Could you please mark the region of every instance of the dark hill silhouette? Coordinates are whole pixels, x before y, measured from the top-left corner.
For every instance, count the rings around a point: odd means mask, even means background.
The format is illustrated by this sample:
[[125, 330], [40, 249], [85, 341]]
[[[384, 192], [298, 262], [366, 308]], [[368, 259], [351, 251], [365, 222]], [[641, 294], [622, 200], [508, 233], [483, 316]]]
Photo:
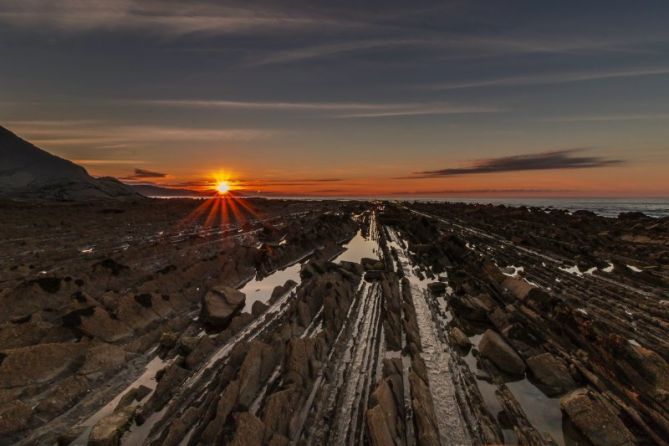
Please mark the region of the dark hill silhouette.
[[93, 178], [84, 168], [70, 161], [51, 154], [23, 139], [4, 127], [0, 126], [0, 197], [25, 199], [70, 200], [75, 201], [84, 200], [109, 199], [137, 199], [142, 197], [136, 191], [112, 177]]

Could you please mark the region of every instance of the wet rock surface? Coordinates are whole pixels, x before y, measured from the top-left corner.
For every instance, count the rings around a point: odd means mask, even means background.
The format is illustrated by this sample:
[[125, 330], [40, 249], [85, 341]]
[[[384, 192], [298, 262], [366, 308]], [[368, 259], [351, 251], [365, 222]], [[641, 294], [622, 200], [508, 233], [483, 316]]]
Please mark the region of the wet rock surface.
[[243, 307], [245, 303], [245, 295], [234, 288], [225, 286], [215, 286], [202, 299], [200, 316], [204, 322], [216, 328], [223, 329], [227, 327], [232, 319]]
[[669, 231], [666, 222], [634, 215], [609, 220], [590, 214], [470, 205], [247, 200], [254, 210], [242, 220], [224, 221], [206, 202], [148, 200], [142, 203], [49, 205], [38, 213], [27, 204], [4, 204], [0, 230], [13, 235], [2, 241], [0, 304], [9, 310], [0, 314], [0, 444], [183, 445], [235, 444], [240, 445], [475, 445], [498, 444], [555, 445], [605, 445], [665, 444], [669, 431], [669, 361], [666, 251]]

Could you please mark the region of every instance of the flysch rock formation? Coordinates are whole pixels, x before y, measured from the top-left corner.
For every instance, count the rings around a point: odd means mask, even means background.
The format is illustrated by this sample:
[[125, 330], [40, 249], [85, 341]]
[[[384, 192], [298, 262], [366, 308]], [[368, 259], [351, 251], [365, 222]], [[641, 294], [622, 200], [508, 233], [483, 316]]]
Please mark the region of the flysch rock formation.
[[194, 200], [147, 200], [140, 202], [50, 204], [39, 208], [16, 202], [2, 203], [0, 270], [0, 351], [0, 444], [179, 445], [479, 445], [502, 444], [547, 445], [620, 445], [665, 444], [669, 434], [668, 258], [669, 222], [637, 215], [608, 219], [589, 214], [473, 205], [270, 200], [245, 200], [252, 211], [233, 221], [212, 217]]

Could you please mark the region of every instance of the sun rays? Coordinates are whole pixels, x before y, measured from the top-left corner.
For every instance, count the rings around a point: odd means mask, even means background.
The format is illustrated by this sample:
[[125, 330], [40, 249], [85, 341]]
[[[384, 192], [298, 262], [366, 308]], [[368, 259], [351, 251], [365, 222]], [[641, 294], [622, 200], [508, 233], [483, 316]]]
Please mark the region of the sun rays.
[[245, 200], [238, 189], [237, 191], [236, 183], [229, 172], [218, 172], [212, 175], [211, 185], [209, 189], [213, 195], [212, 198], [203, 200], [180, 224], [188, 226], [201, 225], [206, 229], [211, 229], [217, 227], [222, 229], [226, 227], [237, 226], [241, 226], [252, 220], [257, 220], [259, 217], [257, 212], [246, 199]]

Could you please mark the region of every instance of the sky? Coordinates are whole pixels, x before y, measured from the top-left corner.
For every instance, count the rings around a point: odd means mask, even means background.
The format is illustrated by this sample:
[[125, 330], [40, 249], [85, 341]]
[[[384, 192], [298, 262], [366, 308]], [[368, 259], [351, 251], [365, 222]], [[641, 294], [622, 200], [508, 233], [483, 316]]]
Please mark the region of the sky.
[[210, 188], [216, 178], [226, 178], [236, 189], [293, 195], [340, 196], [524, 196], [669, 197], [669, 2], [664, 1], [395, 1], [342, 1], [0, 0], [0, 124], [44, 149], [85, 166], [92, 175], [112, 175], [128, 182], [190, 188]]

